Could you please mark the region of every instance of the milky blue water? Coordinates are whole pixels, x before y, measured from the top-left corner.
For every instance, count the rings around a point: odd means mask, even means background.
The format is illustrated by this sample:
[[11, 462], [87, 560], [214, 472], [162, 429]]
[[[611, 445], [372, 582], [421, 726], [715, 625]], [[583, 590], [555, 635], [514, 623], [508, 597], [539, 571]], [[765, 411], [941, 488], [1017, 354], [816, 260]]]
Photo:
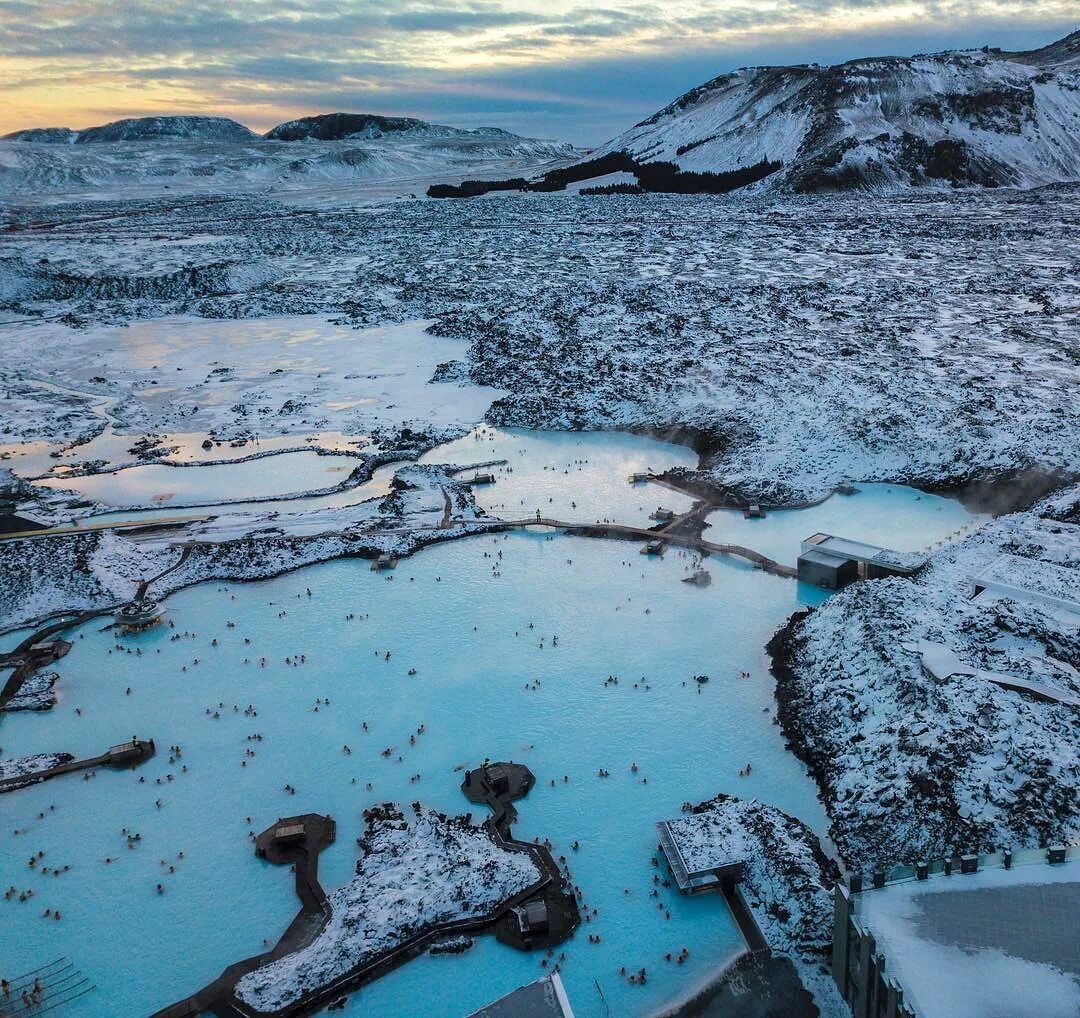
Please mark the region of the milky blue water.
[[[419, 798], [455, 813], [467, 810], [456, 768], [490, 757], [523, 760], [535, 770], [540, 784], [523, 804], [519, 834], [550, 837], [601, 916], [587, 929], [604, 937], [599, 947], [578, 936], [568, 947], [567, 982], [587, 1016], [597, 976], [617, 1013], [643, 1013], [738, 949], [738, 936], [718, 899], [665, 898], [670, 922], [649, 897], [654, 821], [678, 813], [680, 804], [728, 790], [760, 796], [822, 824], [812, 787], [771, 724], [771, 686], [761, 649], [771, 630], [811, 592], [736, 564], [717, 564], [714, 586], [704, 590], [680, 582], [685, 563], [677, 554], [653, 562], [622, 543], [517, 535], [438, 546], [401, 565], [389, 582], [358, 561], [332, 563], [229, 591], [203, 585], [168, 599], [176, 631], [194, 630], [198, 637], [171, 642], [166, 628], [124, 642], [142, 648], [143, 656], [107, 652], [116, 640], [91, 622], [60, 666], [63, 700], [51, 714], [4, 717], [0, 730], [5, 756], [56, 747], [87, 756], [134, 734], [184, 746], [185, 775], [163, 753], [137, 773], [100, 772], [91, 782], [69, 777], [3, 798], [4, 884], [36, 888], [32, 903], [1, 902], [4, 929], [13, 932], [3, 966], [18, 973], [53, 955], [69, 954], [98, 981], [99, 991], [73, 1014], [138, 1014], [183, 995], [280, 933], [296, 907], [286, 873], [256, 861], [245, 835], [286, 814], [328, 811], [339, 820], [339, 842], [323, 856], [323, 880], [332, 887], [350, 876], [362, 809], [373, 802]], [[473, 955], [412, 965], [361, 994], [377, 1014], [414, 1014], [404, 1001], [421, 999], [428, 1014], [458, 1016], [540, 972], [538, 958], [495, 945]], [[50, 865], [75, 867], [62, 877], [40, 877], [21, 860], [41, 848]], [[629, 986], [614, 975], [619, 964], [648, 968], [655, 978], [644, 988]], [[686, 945], [693, 951], [691, 964], [663, 974], [662, 955]], [[217, 720], [203, 712], [219, 702], [258, 706], [257, 719], [227, 711]], [[124, 826], [144, 834], [139, 849], [125, 849]], [[702, 671], [715, 678], [700, 694], [691, 676]], [[46, 907], [61, 909], [60, 923], [39, 917]], [[407, 740], [421, 722], [428, 728], [413, 748]], [[292, 668], [283, 659], [302, 652], [308, 663]], [[747, 760], [755, 764], [752, 779], [736, 776]], [[437, 961], [441, 978], [432, 984], [425, 975]], [[331, 706], [312, 711], [316, 697], [330, 697]], [[379, 755], [391, 745], [403, 763]], [[618, 687], [602, 685], [609, 673], [620, 676]], [[161, 858], [178, 868], [163, 878]]]
[[[497, 482], [473, 489], [478, 503], [492, 514], [511, 520], [534, 515], [538, 508], [544, 516], [568, 522], [594, 523], [606, 519], [636, 525], [651, 525], [648, 517], [659, 505], [680, 513], [691, 508], [694, 498], [655, 483], [630, 484], [628, 478], [635, 472], [661, 472], [676, 466], [696, 467], [698, 458], [690, 449], [630, 434], [614, 432], [557, 433], [481, 426], [460, 440], [442, 445], [421, 457], [421, 463], [471, 464], [493, 460], [506, 460], [506, 464], [480, 469], [479, 473], [493, 473]], [[471, 470], [460, 475], [464, 480], [475, 475]]]
[[0, 653], [6, 653], [17, 647], [24, 639], [32, 634], [33, 630], [29, 629], [17, 629], [0, 635]]
[[[131, 735], [154, 737], [161, 752], [138, 771], [69, 777], [0, 797], [0, 885], [35, 890], [30, 902], [0, 901], [0, 971], [18, 973], [67, 954], [99, 987], [69, 1011], [73, 1018], [143, 1014], [185, 995], [279, 936], [297, 909], [289, 872], [256, 860], [248, 835], [284, 816], [314, 811], [335, 815], [339, 841], [321, 856], [321, 880], [330, 888], [351, 877], [363, 808], [377, 802], [421, 800], [453, 813], [474, 809], [458, 791], [463, 769], [488, 757], [521, 760], [534, 770], [539, 784], [520, 805], [519, 837], [550, 837], [598, 916], [565, 946], [562, 970], [576, 1013], [583, 1018], [605, 1015], [597, 981], [614, 1015], [643, 1015], [693, 989], [742, 947], [739, 935], [718, 896], [651, 898], [655, 821], [679, 814], [680, 804], [725, 792], [766, 800], [824, 830], [825, 821], [810, 778], [782, 745], [763, 645], [793, 610], [826, 594], [733, 560], [711, 559], [712, 586], [682, 584], [691, 560], [676, 550], [659, 560], [638, 555], [638, 544], [532, 533], [481, 537], [433, 547], [400, 564], [390, 580], [357, 561], [336, 561], [256, 584], [195, 587], [167, 599], [174, 627], [118, 640], [97, 622], [81, 627], [73, 651], [57, 664], [61, 702], [50, 714], [0, 715], [0, 745], [5, 758], [50, 749], [90, 756]], [[676, 501], [668, 491], [632, 489], [625, 476], [647, 457], [620, 436], [603, 469], [604, 441], [574, 434], [546, 446], [506, 433], [465, 444], [486, 450], [461, 462], [500, 457], [488, 449], [518, 441], [526, 452], [483, 498], [524, 499], [548, 491], [559, 516], [577, 507], [583, 518], [618, 518]], [[349, 1013], [457, 1018], [542, 973], [540, 959], [483, 938], [467, 955], [419, 958], [352, 996]], [[848, 535], [866, 506], [871, 532], [890, 513], [907, 513], [920, 540], [944, 537], [956, 522], [917, 492], [896, 488], [844, 500]], [[820, 526], [812, 517], [792, 531], [784, 514], [754, 523], [754, 547], [786, 547]], [[40, 849], [44, 865], [73, 868], [53, 878], [25, 864]], [[649, 972], [646, 986], [632, 986], [617, 974], [620, 966]], [[685, 946], [692, 954], [684, 967], [662, 960]], [[655, 449], [660, 470], [681, 452]], [[127, 849], [124, 827], [143, 834], [137, 848]], [[182, 744], [183, 757], [170, 764], [167, 746]], [[61, 910], [61, 922], [41, 917], [46, 908]]]
[[802, 541], [819, 531], [902, 551], [931, 552], [944, 540], [963, 530], [979, 526], [988, 516], [969, 513], [957, 499], [931, 494], [896, 485], [869, 483], [858, 485], [858, 494], [851, 496], [834, 495], [821, 504], [804, 510], [769, 512], [766, 519], [745, 519], [741, 511], [719, 510], [709, 514], [705, 538], [711, 542], [742, 544], [784, 563], [795, 565]]
[[[206, 512], [192, 515], [211, 515], [223, 513], [251, 513], [261, 515], [271, 513], [296, 513], [325, 508], [352, 506], [369, 499], [386, 495], [390, 490], [390, 482], [401, 464], [387, 464], [376, 469], [369, 481], [324, 495], [289, 497], [256, 501], [234, 500], [238, 493], [232, 486], [228, 489], [230, 501], [225, 505], [208, 507]], [[107, 521], [151, 521], [177, 516], [175, 507], [139, 510], [122, 510], [94, 514], [83, 522], [97, 524]], [[187, 469], [200, 470], [205, 468], [199, 467]], [[354, 466], [360, 462], [354, 459]]]
[[242, 462], [183, 467], [157, 463], [136, 466], [109, 473], [44, 479], [36, 483], [42, 486], [74, 491], [105, 506], [161, 506], [176, 507], [204, 505], [238, 497], [263, 498], [330, 487], [345, 480], [361, 461], [346, 455], [321, 455], [307, 450], [268, 456]]

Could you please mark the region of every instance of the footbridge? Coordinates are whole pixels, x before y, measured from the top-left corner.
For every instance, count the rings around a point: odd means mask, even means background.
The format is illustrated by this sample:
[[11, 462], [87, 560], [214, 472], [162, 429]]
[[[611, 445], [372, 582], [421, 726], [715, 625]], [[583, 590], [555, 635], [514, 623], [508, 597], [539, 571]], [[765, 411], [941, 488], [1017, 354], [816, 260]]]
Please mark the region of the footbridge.
[[133, 768], [153, 756], [156, 750], [154, 740], [134, 737], [128, 742], [112, 746], [103, 753], [93, 757], [75, 761], [69, 754], [61, 754], [61, 760], [52, 767], [38, 771], [33, 771], [0, 780], [0, 793], [15, 791], [44, 781], [60, 775], [82, 770], [109, 767], [116, 769]]
[[686, 514], [661, 529], [652, 529], [617, 523], [584, 523], [560, 520], [538, 516], [522, 520], [493, 522], [490, 529], [524, 529], [532, 527], [543, 527], [561, 530], [569, 534], [579, 536], [639, 540], [675, 545], [704, 554], [728, 555], [741, 558], [767, 572], [791, 578], [798, 576], [795, 568], [778, 562], [758, 552], [740, 545], [713, 543], [679, 526], [690, 514]]
[[[557, 529], [576, 536], [639, 540], [683, 547], [701, 554], [727, 555], [742, 558], [768, 573], [793, 578], [797, 576], [796, 568], [778, 562], [745, 546], [710, 542], [701, 537], [703, 519], [715, 506], [704, 502], [657, 529], [617, 523], [590, 523], [561, 520], [540, 516], [517, 520], [468, 520], [469, 525], [495, 530], [541, 527]], [[149, 530], [206, 521], [210, 516], [192, 516], [160, 519], [105, 522], [96, 525], [66, 526], [18, 534], [0, 535], [0, 540], [19, 538], [43, 538], [65, 536], [96, 530]], [[432, 529], [447, 529], [457, 522], [450, 514], [452, 503], [444, 490], [444, 511], [438, 525], [407, 528], [401, 532]], [[199, 542], [177, 542], [185, 551], [181, 561], [142, 584], [146, 586], [180, 564], [190, 552], [190, 546]], [[326, 533], [312, 536], [323, 537]]]

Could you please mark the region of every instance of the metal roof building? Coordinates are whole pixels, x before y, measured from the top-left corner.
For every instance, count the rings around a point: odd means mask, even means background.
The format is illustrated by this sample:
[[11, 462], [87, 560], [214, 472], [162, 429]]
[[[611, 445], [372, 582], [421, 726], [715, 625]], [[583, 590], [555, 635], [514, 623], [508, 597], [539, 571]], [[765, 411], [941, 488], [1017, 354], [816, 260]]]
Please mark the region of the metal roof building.
[[798, 561], [798, 575], [800, 580], [835, 590], [853, 581], [861, 574], [870, 579], [896, 575], [904, 576], [913, 574], [927, 562], [926, 556], [887, 548], [829, 534], [817, 533], [801, 542], [801, 551]]
[[558, 971], [544, 977], [517, 989], [475, 1012], [467, 1018], [575, 1018]]

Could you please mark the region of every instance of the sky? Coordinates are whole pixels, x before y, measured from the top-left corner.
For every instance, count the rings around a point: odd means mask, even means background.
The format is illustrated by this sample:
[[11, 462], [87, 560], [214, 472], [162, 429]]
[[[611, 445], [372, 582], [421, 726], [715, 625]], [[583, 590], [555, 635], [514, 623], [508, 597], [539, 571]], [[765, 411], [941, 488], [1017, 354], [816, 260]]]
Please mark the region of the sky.
[[600, 0], [594, 7], [573, 0], [66, 0], [0, 0], [0, 133], [30, 126], [87, 127], [121, 117], [177, 113], [227, 115], [259, 131], [300, 115], [342, 111], [414, 116], [465, 127], [494, 125], [528, 135], [594, 145], [612, 137], [695, 85], [739, 66], [781, 63], [833, 63], [860, 56], [895, 55], [988, 45], [1016, 50], [1042, 46], [1080, 27], [1075, 0]]

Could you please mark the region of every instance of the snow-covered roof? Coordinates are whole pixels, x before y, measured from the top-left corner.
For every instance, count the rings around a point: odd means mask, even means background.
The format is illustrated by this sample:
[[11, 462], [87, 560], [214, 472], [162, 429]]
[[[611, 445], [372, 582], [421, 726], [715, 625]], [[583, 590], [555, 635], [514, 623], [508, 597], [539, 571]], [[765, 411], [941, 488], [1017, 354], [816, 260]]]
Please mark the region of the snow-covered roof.
[[1054, 606], [1080, 614], [1080, 569], [1073, 568], [1042, 560], [1005, 553], [996, 558], [985, 570], [972, 578], [975, 586], [995, 593]]
[[839, 558], [851, 559], [904, 571], [914, 571], [926, 563], [926, 556], [895, 550], [829, 534], [818, 533], [802, 541], [802, 553], [817, 551]]
[[968, 875], [935, 875], [924, 881], [909, 881], [867, 891], [857, 897], [857, 917], [873, 935], [886, 960], [887, 971], [903, 985], [905, 1003], [924, 1018], [973, 1018], [990, 1014], [1037, 1014], [1046, 1018], [1075, 1014], [1080, 1001], [1080, 956], [1076, 949], [1076, 917], [1080, 904], [1080, 859], [1060, 864], [1034, 863], [1009, 869], [995, 868]]
[[1053, 685], [1016, 676], [965, 665], [955, 651], [944, 644], [926, 640], [921, 640], [913, 644], [903, 644], [904, 648], [920, 655], [923, 668], [931, 677], [940, 682], [954, 675], [966, 675], [975, 676], [1010, 690], [1028, 693], [1044, 700], [1080, 707], [1080, 698], [1068, 691]]
[[[741, 873], [745, 860], [733, 856], [730, 847], [723, 839], [716, 836], [708, 814], [696, 814], [672, 820], [658, 822], [656, 826], [660, 843], [680, 887], [683, 891], [715, 883], [714, 877], [721, 873]], [[704, 884], [701, 878], [709, 878]]]

